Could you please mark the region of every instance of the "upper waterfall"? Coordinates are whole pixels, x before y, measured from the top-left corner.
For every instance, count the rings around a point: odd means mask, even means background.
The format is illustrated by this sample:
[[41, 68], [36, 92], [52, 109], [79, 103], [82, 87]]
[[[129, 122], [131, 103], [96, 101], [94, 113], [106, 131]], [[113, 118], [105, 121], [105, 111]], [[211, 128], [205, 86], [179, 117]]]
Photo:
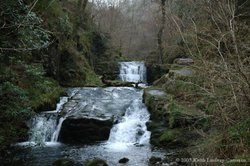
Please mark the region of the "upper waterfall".
[[120, 62], [120, 72], [119, 76], [122, 81], [135, 82], [142, 82], [146, 83], [146, 68], [144, 62], [140, 61], [133, 61], [131, 62]]

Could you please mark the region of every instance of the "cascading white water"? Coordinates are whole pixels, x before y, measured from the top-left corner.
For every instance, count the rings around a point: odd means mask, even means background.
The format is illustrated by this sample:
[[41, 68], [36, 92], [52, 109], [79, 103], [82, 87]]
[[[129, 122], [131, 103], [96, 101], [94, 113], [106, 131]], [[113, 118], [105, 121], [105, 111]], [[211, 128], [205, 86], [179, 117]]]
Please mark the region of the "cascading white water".
[[44, 145], [50, 140], [51, 136], [54, 132], [54, 128], [56, 127], [56, 122], [57, 116], [56, 118], [55, 114], [42, 113], [33, 118], [29, 124], [30, 128], [31, 128], [30, 131], [31, 134], [29, 140], [30, 143], [36, 145]]
[[[70, 158], [80, 164], [87, 160], [94, 158], [98, 158], [105, 159], [110, 166], [118, 166], [118, 160], [126, 156], [130, 161], [125, 165], [130, 166], [147, 166], [150, 156], [165, 157], [163, 152], [152, 150], [149, 141], [151, 133], [147, 130], [146, 123], [149, 119], [150, 115], [142, 101], [143, 90], [130, 87], [109, 87], [105, 88], [97, 87], [93, 88], [87, 87], [82, 87], [80, 88], [70, 88], [69, 91], [68, 98], [61, 99], [56, 110], [44, 112], [33, 118], [30, 122], [30, 128], [31, 134], [29, 142], [16, 144], [21, 146], [46, 145], [38, 148], [36, 147], [31, 150], [16, 155], [21, 158], [25, 155], [25, 164], [28, 166], [38, 165], [37, 166], [51, 165], [56, 159], [64, 157]], [[58, 147], [56, 146], [63, 145], [57, 142], [57, 140], [62, 126], [61, 136], [63, 139], [63, 123], [66, 117], [83, 118], [88, 118], [95, 119], [99, 121], [109, 119], [118, 122], [112, 127], [108, 141], [87, 145], [72, 146], [68, 144]], [[140, 65], [145, 67], [143, 62], [122, 62], [120, 70], [125, 73], [121, 79], [125, 81], [131, 81], [135, 82], [142, 81], [146, 82], [146, 69], [138, 68]], [[67, 115], [58, 119], [58, 113], [63, 109], [67, 111]], [[133, 69], [140, 69], [137, 71], [130, 71]], [[157, 94], [160, 92], [152, 92]]]
[[137, 61], [133, 61], [131, 62], [120, 62], [120, 72], [119, 76], [122, 81], [135, 82], [142, 82], [146, 83], [146, 68], [144, 62]]
[[58, 139], [62, 125], [63, 121], [67, 118], [63, 117], [61, 117], [59, 120], [58, 125], [56, 127], [55, 132], [54, 130], [53, 134], [51, 138], [51, 142], [57, 142], [58, 140]]
[[[128, 146], [133, 145], [142, 145], [149, 144], [150, 135], [151, 133], [147, 130], [146, 123], [149, 119], [150, 118], [150, 114], [148, 112], [146, 107], [142, 101], [143, 90], [141, 90], [140, 93], [140, 98], [137, 99], [132, 101], [130, 105], [126, 110], [125, 114], [119, 122], [119, 123], [114, 126], [111, 130], [110, 136], [108, 141], [107, 143], [107, 147], [118, 150], [126, 149]], [[126, 74], [122, 74], [120, 75], [122, 80], [129, 81], [137, 82], [140, 81], [145, 81], [145, 77], [146, 73], [145, 66], [143, 62], [122, 62], [121, 65], [120, 72], [123, 73], [128, 73]]]
[[146, 123], [149, 119], [149, 114], [145, 106], [142, 102], [141, 100], [133, 100], [131, 104], [127, 109], [125, 114], [119, 122], [119, 123], [114, 126], [111, 130], [110, 136], [107, 144], [109, 148], [120, 150], [125, 149], [129, 146], [132, 145], [142, 145], [149, 144], [150, 134], [149, 130], [148, 132], [147, 130]]
[[57, 105], [56, 110], [52, 111], [43, 112], [37, 115], [27, 123], [30, 128], [30, 134], [29, 141], [27, 142], [19, 143], [19, 145], [39, 145], [41, 146], [50, 144], [55, 143], [57, 142], [62, 123], [65, 118], [63, 117], [60, 118], [58, 123], [57, 124], [58, 114], [62, 109], [63, 105], [68, 101], [68, 97], [62, 97], [61, 96], [60, 101]]

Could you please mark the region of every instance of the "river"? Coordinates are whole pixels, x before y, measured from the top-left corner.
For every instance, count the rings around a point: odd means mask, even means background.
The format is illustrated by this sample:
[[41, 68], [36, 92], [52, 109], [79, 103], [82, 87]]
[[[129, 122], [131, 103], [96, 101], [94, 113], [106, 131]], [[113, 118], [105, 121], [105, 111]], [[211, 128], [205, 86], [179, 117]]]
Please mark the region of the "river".
[[[109, 87], [105, 88], [97, 87], [79, 87], [68, 89], [68, 96], [62, 96], [57, 106], [56, 110], [43, 112], [36, 116], [27, 123], [30, 128], [30, 136], [28, 141], [15, 144], [12, 148], [16, 149], [12, 151], [13, 160], [17, 160], [20, 165], [31, 166], [50, 166], [56, 159], [63, 158], [68, 158], [73, 160], [80, 165], [87, 160], [98, 158], [106, 160], [109, 166], [117, 166], [119, 159], [126, 157], [130, 160], [124, 165], [129, 166], [147, 166], [150, 156], [157, 156], [162, 157], [163, 153], [159, 150], [152, 150], [150, 143], [150, 131], [147, 130], [146, 123], [150, 120], [150, 115], [146, 107], [142, 101], [143, 89], [138, 89], [130, 87]], [[124, 81], [141, 82], [146, 83], [146, 68], [143, 62], [120, 62], [120, 73], [119, 78]]]

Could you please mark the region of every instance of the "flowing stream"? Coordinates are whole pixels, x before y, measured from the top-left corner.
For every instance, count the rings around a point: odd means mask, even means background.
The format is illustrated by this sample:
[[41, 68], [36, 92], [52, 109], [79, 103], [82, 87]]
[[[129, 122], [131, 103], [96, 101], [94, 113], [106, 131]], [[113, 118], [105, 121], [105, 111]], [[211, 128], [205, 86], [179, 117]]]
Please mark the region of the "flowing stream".
[[[68, 97], [62, 97], [55, 110], [41, 113], [28, 122], [30, 129], [30, 139], [26, 142], [16, 144], [22, 151], [14, 155], [15, 157], [22, 158], [22, 160], [26, 166], [43, 166], [52, 165], [53, 161], [59, 158], [66, 157], [72, 159], [78, 163], [82, 163], [86, 160], [97, 158], [105, 159], [110, 166], [115, 166], [119, 165], [118, 160], [126, 156], [130, 161], [125, 165], [130, 166], [144, 166], [148, 165], [148, 161], [151, 156], [161, 156], [164, 154], [159, 151], [152, 151], [149, 141], [151, 133], [147, 129], [146, 122], [149, 121], [150, 115], [146, 107], [142, 101], [143, 90], [129, 87], [88, 88], [84, 87], [82, 88], [71, 88], [68, 93]], [[79, 118], [103, 120], [112, 119], [114, 124], [110, 131], [109, 138], [106, 140], [89, 144], [79, 144], [75, 145], [60, 143], [60, 133], [65, 121], [69, 118], [75, 119], [81, 117]], [[146, 69], [143, 62], [122, 62], [120, 69], [120, 79], [124, 81], [139, 82], [146, 82]], [[68, 111], [63, 114], [64, 110]]]

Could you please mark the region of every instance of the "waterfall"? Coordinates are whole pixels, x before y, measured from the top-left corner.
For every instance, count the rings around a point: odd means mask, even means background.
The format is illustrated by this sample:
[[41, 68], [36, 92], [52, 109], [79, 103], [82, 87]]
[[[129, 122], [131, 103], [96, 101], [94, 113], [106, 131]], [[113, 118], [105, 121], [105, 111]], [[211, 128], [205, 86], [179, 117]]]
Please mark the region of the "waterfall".
[[127, 109], [125, 114], [119, 122], [118, 124], [114, 125], [114, 126], [111, 130], [110, 136], [107, 145], [113, 149], [114, 149], [121, 150], [119, 149], [125, 148], [131, 145], [142, 145], [149, 144], [150, 134], [149, 130], [148, 132], [147, 130], [146, 123], [149, 119], [150, 116], [145, 106], [142, 102], [141, 100], [133, 100], [131, 104]]
[[55, 143], [57, 142], [60, 131], [62, 124], [65, 119], [64, 117], [61, 117], [58, 122], [58, 115], [62, 109], [64, 104], [68, 101], [68, 97], [62, 97], [61, 96], [60, 101], [57, 105], [56, 110], [52, 111], [43, 112], [37, 115], [28, 122], [28, 126], [30, 127], [30, 135], [29, 140], [30, 141], [21, 143], [18, 145], [35, 145], [42, 146], [50, 144]]
[[[146, 107], [142, 101], [143, 90], [140, 90], [140, 96], [137, 100], [132, 100], [130, 105], [126, 110], [125, 114], [117, 124], [113, 126], [107, 143], [107, 147], [118, 150], [126, 149], [128, 146], [137, 145], [144, 145], [149, 144], [150, 136], [151, 133], [147, 130], [146, 123], [149, 119], [150, 115]], [[121, 80], [131, 81], [135, 82], [142, 81], [146, 81], [146, 71], [145, 66], [143, 62], [122, 62], [120, 70], [121, 72], [120, 76]]]
[[56, 125], [56, 130], [54, 131], [52, 137], [51, 138], [51, 142], [57, 142], [58, 140], [58, 139], [60, 132], [63, 121], [67, 118], [64, 117], [61, 117], [59, 120], [59, 122], [57, 126]]
[[56, 114], [52, 113], [41, 113], [35, 117], [29, 122], [30, 132], [29, 142], [32, 144], [37, 145], [44, 145], [49, 141], [51, 137], [54, 132], [54, 128], [56, 127], [57, 118]]
[[146, 83], [146, 68], [144, 62], [137, 61], [133, 61], [131, 62], [120, 62], [120, 72], [119, 76], [122, 81], [135, 82], [142, 82]]

